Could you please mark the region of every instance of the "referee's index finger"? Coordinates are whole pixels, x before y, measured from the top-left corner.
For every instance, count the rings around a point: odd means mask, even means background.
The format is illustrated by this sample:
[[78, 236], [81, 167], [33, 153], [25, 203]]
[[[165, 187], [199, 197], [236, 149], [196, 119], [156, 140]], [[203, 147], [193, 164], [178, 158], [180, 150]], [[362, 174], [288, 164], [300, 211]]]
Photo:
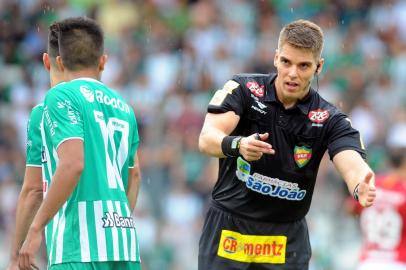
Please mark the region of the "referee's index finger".
[[254, 140], [256, 141], [251, 141], [251, 146], [255, 147], [255, 151], [260, 151], [260, 152], [273, 154], [275, 152], [271, 144], [258, 140]]
[[249, 142], [251, 143], [249, 144], [259, 147], [264, 147], [268, 148], [268, 147], [272, 148], [272, 145], [266, 142], [259, 140], [253, 140]]
[[262, 147], [251, 146], [251, 147], [246, 149], [245, 151], [248, 153], [259, 153], [270, 154], [274, 154], [275, 151], [271, 148], [267, 148], [266, 146], [266, 148]]

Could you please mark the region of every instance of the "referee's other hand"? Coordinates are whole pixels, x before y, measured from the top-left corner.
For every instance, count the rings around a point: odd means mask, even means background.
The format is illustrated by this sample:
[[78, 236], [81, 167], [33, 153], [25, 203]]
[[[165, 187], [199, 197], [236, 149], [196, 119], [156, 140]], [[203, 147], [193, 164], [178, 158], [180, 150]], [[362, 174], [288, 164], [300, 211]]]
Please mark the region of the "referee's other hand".
[[251, 135], [247, 137], [242, 138], [240, 143], [240, 147], [239, 149], [240, 153], [244, 158], [245, 160], [250, 161], [254, 161], [259, 160], [262, 156], [264, 154], [275, 154], [275, 150], [273, 149], [271, 144], [267, 143], [266, 141], [269, 137], [269, 133], [266, 132], [261, 134], [257, 133]]

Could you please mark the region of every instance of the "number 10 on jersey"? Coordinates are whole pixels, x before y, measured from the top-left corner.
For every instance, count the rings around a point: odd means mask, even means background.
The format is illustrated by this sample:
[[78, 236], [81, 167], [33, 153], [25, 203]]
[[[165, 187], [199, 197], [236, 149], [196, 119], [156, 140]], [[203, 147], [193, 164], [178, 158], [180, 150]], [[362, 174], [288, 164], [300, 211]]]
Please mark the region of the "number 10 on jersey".
[[[128, 155], [128, 147], [129, 125], [126, 121], [113, 117], [108, 118], [106, 122], [103, 112], [98, 111], [94, 110], [94, 116], [96, 121], [99, 125], [103, 139], [106, 160], [106, 164], [108, 184], [109, 188], [114, 189], [118, 187], [124, 192], [124, 189], [121, 172], [125, 162], [126, 162]], [[113, 135], [117, 132], [121, 132], [121, 139], [116, 142]]]

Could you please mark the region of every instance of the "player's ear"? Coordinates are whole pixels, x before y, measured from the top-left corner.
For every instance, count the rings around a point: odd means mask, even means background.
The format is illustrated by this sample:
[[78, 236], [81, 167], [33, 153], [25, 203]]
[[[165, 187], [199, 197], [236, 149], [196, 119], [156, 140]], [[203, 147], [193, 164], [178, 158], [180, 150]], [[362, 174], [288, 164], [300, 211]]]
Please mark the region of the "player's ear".
[[63, 61], [61, 56], [57, 56], [56, 59], [57, 64], [58, 68], [58, 69], [60, 72], [64, 72], [64, 68], [65, 70], [64, 66]]
[[274, 61], [274, 65], [276, 69], [277, 68], [277, 64], [279, 56], [279, 52], [277, 48], [275, 51]]
[[43, 53], [43, 58], [42, 56], [43, 64], [45, 68], [49, 73], [50, 69], [50, 62], [48, 53]]
[[319, 75], [321, 73], [324, 63], [324, 58], [322, 58], [318, 61], [316, 71], [315, 70], [315, 75]]
[[109, 57], [105, 54], [104, 54], [100, 57], [99, 64], [99, 71], [103, 71], [107, 62], [108, 58]]

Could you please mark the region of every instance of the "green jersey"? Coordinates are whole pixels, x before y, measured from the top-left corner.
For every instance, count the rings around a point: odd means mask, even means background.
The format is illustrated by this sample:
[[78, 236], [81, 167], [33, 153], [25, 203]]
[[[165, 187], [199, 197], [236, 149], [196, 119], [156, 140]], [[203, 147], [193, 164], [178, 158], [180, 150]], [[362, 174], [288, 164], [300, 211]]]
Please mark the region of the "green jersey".
[[43, 103], [40, 103], [33, 108], [30, 114], [27, 127], [27, 134], [26, 157], [26, 166], [31, 167], [41, 167], [42, 164], [41, 157], [42, 146], [40, 126], [42, 117], [43, 107]]
[[46, 240], [50, 265], [69, 262], [126, 261], [140, 261], [139, 249], [136, 235], [135, 224], [130, 211], [126, 192], [128, 184], [128, 169], [134, 166], [134, 158], [139, 142], [136, 120], [132, 108], [128, 106], [121, 96], [97, 80], [86, 78], [81, 78], [54, 87], [45, 98], [41, 132], [46, 160], [44, 164], [45, 178], [48, 185], [52, 185], [51, 179], [55, 172], [58, 164], [58, 157], [57, 150], [60, 144], [67, 140], [76, 139], [83, 140], [84, 150], [84, 168], [79, 181], [71, 195], [60, 210], [48, 224], [46, 228]]
[[41, 168], [42, 176], [42, 182], [44, 194], [45, 197], [45, 193], [48, 183], [45, 179], [46, 179], [45, 172], [43, 165], [44, 152], [43, 150], [41, 134], [41, 125], [43, 110], [43, 102], [33, 107], [33, 108], [30, 114], [27, 127], [27, 134], [26, 157], [26, 167], [36, 167]]

